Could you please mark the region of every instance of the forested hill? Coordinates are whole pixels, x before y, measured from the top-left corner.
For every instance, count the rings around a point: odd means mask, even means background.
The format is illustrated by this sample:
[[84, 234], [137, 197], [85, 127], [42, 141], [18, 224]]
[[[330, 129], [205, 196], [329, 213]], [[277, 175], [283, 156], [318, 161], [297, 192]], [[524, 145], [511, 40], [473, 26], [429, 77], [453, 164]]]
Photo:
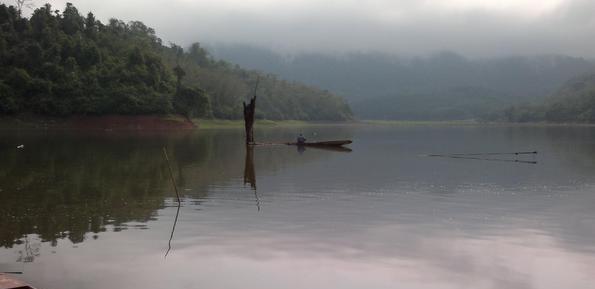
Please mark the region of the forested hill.
[[368, 52], [334, 55], [310, 53], [285, 56], [266, 49], [244, 45], [219, 45], [209, 48], [216, 57], [234, 62], [249, 68], [270, 71], [283, 77], [324, 88], [344, 96], [351, 102], [351, 106], [359, 118], [401, 119], [460, 119], [479, 118], [492, 114], [512, 105], [528, 102], [538, 103], [554, 93], [558, 88], [571, 78], [595, 70], [595, 62], [581, 58], [558, 55], [528, 56], [514, 56], [480, 59], [472, 59], [450, 52], [444, 52], [422, 57], [401, 57], [389, 54]]
[[513, 122], [537, 122], [544, 121], [558, 123], [595, 123], [595, 73], [588, 73], [572, 79], [564, 85], [554, 94], [542, 103], [532, 105], [512, 106], [507, 109], [502, 111], [500, 115], [495, 116], [495, 120], [501, 120]]
[[0, 115], [25, 113], [56, 116], [122, 114], [162, 114], [177, 113], [192, 117], [240, 118], [242, 114], [242, 101], [251, 94], [257, 78], [261, 78], [258, 93], [257, 117], [271, 119], [330, 120], [343, 120], [352, 118], [350, 108], [343, 99], [325, 91], [301, 84], [281, 80], [274, 76], [243, 69], [224, 61], [215, 61], [199, 44], [194, 44], [187, 51], [176, 45], [165, 46], [152, 29], [139, 22], [126, 23], [112, 18], [106, 25], [95, 19], [92, 13], [83, 17], [71, 3], [61, 12], [47, 4], [35, 10], [29, 18], [22, 17], [15, 7], [0, 4]]

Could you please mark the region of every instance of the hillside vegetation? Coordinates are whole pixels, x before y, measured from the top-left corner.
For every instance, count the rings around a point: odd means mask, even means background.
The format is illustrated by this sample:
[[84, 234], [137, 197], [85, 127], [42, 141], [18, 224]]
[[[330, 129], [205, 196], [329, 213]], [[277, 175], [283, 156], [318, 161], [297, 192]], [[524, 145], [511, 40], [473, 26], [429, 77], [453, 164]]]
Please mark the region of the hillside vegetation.
[[502, 111], [499, 115], [494, 115], [495, 119], [513, 122], [535, 122], [544, 121], [558, 123], [595, 123], [595, 73], [590, 73], [572, 79], [565, 84], [553, 95], [541, 104], [533, 105], [512, 106]]
[[570, 79], [591, 71], [595, 71], [595, 63], [586, 59], [559, 55], [530, 56], [512, 56], [484, 59], [470, 59], [451, 52], [444, 52], [422, 57], [403, 57], [382, 53], [364, 52], [339, 55], [331, 55], [319, 53], [305, 53], [285, 56], [268, 50], [244, 45], [220, 45], [210, 48], [215, 56], [237, 63], [245, 67], [273, 72], [287, 79], [299, 81], [335, 92], [348, 99], [357, 117], [367, 119], [452, 120], [490, 117], [511, 106], [517, 106], [523, 103], [538, 103], [543, 101]]
[[95, 19], [92, 13], [82, 16], [70, 2], [62, 12], [55, 10], [48, 4], [35, 10], [29, 18], [22, 17], [17, 9], [11, 6], [0, 5], [0, 115], [18, 114], [23, 113], [56, 116], [121, 114], [129, 115], [144, 114], [166, 114], [175, 113], [193, 117], [237, 119], [242, 116], [241, 101], [251, 94], [256, 81], [260, 77], [257, 118], [273, 119], [326, 120], [343, 120], [352, 118], [350, 108], [343, 99], [328, 92], [297, 83], [284, 81], [272, 75], [265, 75], [243, 69], [224, 61], [215, 61], [198, 43], [191, 46], [187, 51], [176, 45], [165, 46], [152, 29], [137, 21], [126, 23], [112, 18], [106, 25]]

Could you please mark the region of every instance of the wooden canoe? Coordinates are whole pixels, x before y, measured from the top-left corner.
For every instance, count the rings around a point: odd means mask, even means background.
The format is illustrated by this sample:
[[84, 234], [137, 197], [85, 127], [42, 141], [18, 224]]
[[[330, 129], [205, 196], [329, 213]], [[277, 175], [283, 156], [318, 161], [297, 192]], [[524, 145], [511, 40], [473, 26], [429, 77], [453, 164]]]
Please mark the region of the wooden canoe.
[[12, 278], [5, 274], [0, 273], [0, 289], [35, 289], [35, 288], [19, 280]]
[[334, 141], [329, 141], [309, 142], [302, 143], [292, 142], [286, 144], [288, 145], [307, 146], [331, 146], [336, 147], [350, 144], [353, 142], [350, 140], [336, 140]]
[[[308, 149], [322, 150], [338, 152], [351, 152], [353, 151], [349, 148], [344, 146], [308, 146]], [[305, 152], [306, 146], [295, 146], [298, 148], [298, 152], [300, 150], [304, 150]]]

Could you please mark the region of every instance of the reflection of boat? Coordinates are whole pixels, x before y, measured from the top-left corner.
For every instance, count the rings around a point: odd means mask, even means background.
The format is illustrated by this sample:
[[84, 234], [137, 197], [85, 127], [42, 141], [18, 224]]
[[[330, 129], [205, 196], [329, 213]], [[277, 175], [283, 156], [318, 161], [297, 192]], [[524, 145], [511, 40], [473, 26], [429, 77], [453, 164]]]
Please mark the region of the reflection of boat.
[[[310, 146], [308, 147], [314, 149], [319, 150], [323, 150], [339, 152], [352, 152], [352, 149], [348, 148], [349, 147], [337, 146]], [[307, 146], [297, 146], [299, 152], [301, 149], [301, 152], [305, 151], [306, 147]]]
[[34, 289], [34, 288], [23, 282], [12, 278], [7, 275], [3, 274], [0, 273], [0, 289]]
[[350, 140], [337, 140], [333, 141], [329, 141], [311, 142], [300, 143], [294, 142], [287, 143], [287, 145], [309, 146], [318, 147], [339, 147], [345, 145], [350, 144], [353, 142]]

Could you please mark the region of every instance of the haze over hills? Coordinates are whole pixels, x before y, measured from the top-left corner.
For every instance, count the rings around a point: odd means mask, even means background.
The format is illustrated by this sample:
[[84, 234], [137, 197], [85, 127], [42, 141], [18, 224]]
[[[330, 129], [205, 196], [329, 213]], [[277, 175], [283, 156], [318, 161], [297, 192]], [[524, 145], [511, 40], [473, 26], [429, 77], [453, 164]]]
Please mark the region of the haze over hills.
[[[415, 120], [498, 119], [507, 108], [539, 104], [559, 90], [566, 81], [595, 72], [595, 62], [579, 56], [595, 57], [590, 33], [593, 29], [593, 0], [550, 0], [546, 1], [518, 0], [444, 2], [439, 0], [419, 1], [377, 1], [376, 5], [351, 2], [338, 2], [331, 5], [312, 0], [288, 1], [284, 7], [273, 7], [270, 1], [243, 2], [235, 0], [226, 0], [217, 2], [172, 0], [170, 4], [177, 8], [168, 10], [159, 2], [121, 1], [107, 0], [103, 2], [81, 1], [74, 3], [84, 11], [97, 11], [97, 18], [92, 21], [77, 13], [41, 15], [35, 5], [24, 10], [22, 20], [17, 10], [0, 14], [4, 29], [0, 35], [0, 70], [5, 73], [0, 76], [0, 114], [28, 112], [57, 115], [121, 113], [178, 113], [217, 118], [241, 118], [241, 99], [249, 94], [256, 78], [262, 76], [258, 117], [272, 119], [339, 120], [351, 119], [352, 111], [361, 119], [410, 119]], [[138, 47], [139, 41], [132, 41], [128, 34], [137, 34], [147, 29], [150, 48]], [[41, 37], [45, 28], [58, 37], [46, 43]], [[228, 43], [209, 47], [212, 57], [195, 40], [205, 43]], [[76, 29], [60, 32], [62, 24], [72, 20]], [[151, 60], [132, 69], [131, 52], [137, 60]], [[127, 22], [132, 19], [145, 21], [163, 34], [159, 34], [139, 21]], [[54, 7], [64, 7], [66, 1], [54, 0]], [[73, 72], [74, 81], [66, 81], [67, 74]], [[86, 37], [97, 32], [101, 39]], [[49, 49], [48, 44], [58, 44], [56, 49]], [[38, 20], [20, 22], [27, 17]], [[125, 19], [113, 22], [109, 17]], [[337, 96], [345, 96], [350, 105]], [[171, 46], [170, 40], [182, 46]], [[261, 70], [260, 74], [245, 69]], [[84, 57], [82, 50], [93, 57]], [[48, 73], [50, 68], [59, 72]]]
[[[212, 63], [211, 67], [189, 67], [189, 61], [179, 65], [192, 70], [181, 82], [186, 86], [200, 86], [208, 96], [213, 116], [219, 118], [238, 118], [242, 111], [237, 94], [248, 94], [253, 82], [242, 78], [245, 71], [235, 68], [236, 62], [242, 68], [257, 69], [271, 76], [270, 86], [262, 89], [269, 94], [260, 104], [258, 116], [265, 118], [286, 118], [317, 119], [323, 114], [325, 119], [348, 119], [352, 114], [343, 100], [325, 93], [337, 94], [348, 99], [352, 109], [358, 118], [395, 119], [459, 119], [500, 117], [504, 109], [529, 103], [539, 103], [556, 92], [566, 81], [595, 71], [593, 62], [580, 57], [595, 59], [595, 38], [591, 37], [595, 27], [595, 0], [495, 0], [491, 1], [461, 0], [454, 1], [434, 0], [415, 1], [407, 0], [347, 1], [290, 0], [281, 5], [271, 0], [248, 1], [230, 0], [211, 1], [194, 0], [143, 1], [139, 0], [115, 1], [47, 0], [55, 7], [63, 7], [71, 1], [85, 13], [93, 11], [101, 23], [110, 23], [110, 18], [123, 19], [123, 24], [136, 19], [154, 28], [165, 44], [176, 43], [185, 49], [195, 42], [215, 44], [210, 50], [217, 58], [227, 60], [227, 66]], [[171, 49], [166, 56], [168, 84], [176, 86], [171, 68], [179, 63]], [[24, 8], [23, 15], [28, 18], [44, 1]], [[293, 85], [292, 81], [306, 82], [310, 87]], [[320, 105], [310, 95], [319, 95], [324, 104]], [[171, 97], [172, 91], [158, 93]], [[316, 109], [323, 106], [327, 108], [322, 113]], [[318, 92], [313, 86], [328, 90]], [[331, 111], [340, 112], [329, 117]]]
[[519, 105], [525, 103], [538, 103], [553, 94], [568, 80], [578, 76], [595, 70], [595, 62], [583, 58], [560, 55], [526, 56], [514, 56], [493, 58], [471, 59], [452, 52], [443, 52], [423, 57], [407, 58], [381, 53], [366, 52], [337, 55], [311, 53], [285, 56], [271, 50], [245, 45], [216, 45], [209, 48], [215, 57], [233, 62], [245, 67], [277, 74], [287, 79], [299, 81], [331, 91], [348, 99], [358, 117], [368, 119], [430, 119], [434, 120], [484, 118], [489, 117], [512, 105]]
[[499, 114], [493, 116], [494, 119], [512, 122], [539, 122], [543, 121], [559, 123], [595, 123], [595, 73], [587, 73], [568, 81], [550, 97], [548, 97], [545, 101], [535, 104], [510, 107], [504, 110]]

